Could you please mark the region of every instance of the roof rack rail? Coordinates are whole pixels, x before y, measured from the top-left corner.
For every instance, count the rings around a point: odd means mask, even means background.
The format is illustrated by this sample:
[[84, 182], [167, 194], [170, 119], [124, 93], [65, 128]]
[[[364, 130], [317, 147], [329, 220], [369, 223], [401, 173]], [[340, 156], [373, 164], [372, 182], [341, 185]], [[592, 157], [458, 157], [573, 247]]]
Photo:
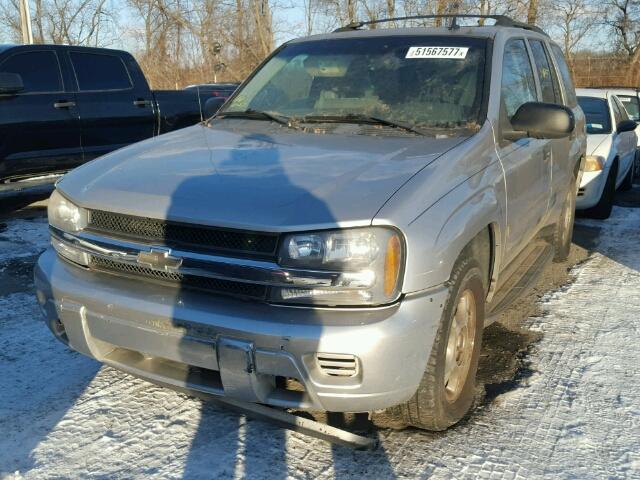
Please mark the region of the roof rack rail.
[[459, 28], [457, 21], [458, 18], [467, 18], [490, 19], [495, 20], [495, 26], [520, 28], [536, 32], [544, 35], [548, 35], [542, 29], [536, 26], [517, 21], [505, 15], [485, 15], [463, 14], [439, 14], [435, 15], [423, 15], [387, 18], [369, 21], [362, 21], [354, 22], [339, 28], [332, 32], [335, 33], [357, 30], [368, 25], [398, 21], [425, 19], [451, 19], [451, 23], [449, 29], [455, 29]]

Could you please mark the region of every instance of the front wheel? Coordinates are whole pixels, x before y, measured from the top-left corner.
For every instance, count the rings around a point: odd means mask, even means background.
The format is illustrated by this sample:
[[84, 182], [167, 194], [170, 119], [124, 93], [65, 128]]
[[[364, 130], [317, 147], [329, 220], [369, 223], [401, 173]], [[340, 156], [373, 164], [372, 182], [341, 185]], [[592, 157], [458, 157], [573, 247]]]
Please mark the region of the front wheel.
[[478, 262], [468, 255], [459, 261], [451, 279], [451, 287], [428, 363], [416, 393], [408, 402], [394, 409], [405, 424], [424, 429], [437, 431], [444, 430], [461, 420], [469, 410], [473, 402], [475, 387], [475, 380], [480, 352], [484, 319], [485, 298], [482, 272]]

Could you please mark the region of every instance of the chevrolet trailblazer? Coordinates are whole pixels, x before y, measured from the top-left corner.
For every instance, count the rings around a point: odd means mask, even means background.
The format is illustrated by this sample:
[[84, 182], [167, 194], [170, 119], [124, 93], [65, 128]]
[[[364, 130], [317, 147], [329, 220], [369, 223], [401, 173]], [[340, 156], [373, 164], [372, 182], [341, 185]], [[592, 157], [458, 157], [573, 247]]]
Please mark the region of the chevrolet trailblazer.
[[38, 299], [52, 334], [74, 349], [114, 367], [164, 385], [284, 408], [350, 412], [390, 411], [408, 425], [440, 431], [458, 422], [471, 407], [483, 329], [535, 279], [548, 260], [566, 258], [571, 243], [576, 194], [586, 147], [585, 124], [561, 50], [540, 30], [500, 16], [492, 26], [462, 26], [454, 19], [448, 27], [363, 30], [360, 22], [328, 34], [293, 40], [278, 48], [208, 121], [118, 150], [76, 169], [60, 181], [48, 204], [52, 247], [41, 255], [35, 273]]

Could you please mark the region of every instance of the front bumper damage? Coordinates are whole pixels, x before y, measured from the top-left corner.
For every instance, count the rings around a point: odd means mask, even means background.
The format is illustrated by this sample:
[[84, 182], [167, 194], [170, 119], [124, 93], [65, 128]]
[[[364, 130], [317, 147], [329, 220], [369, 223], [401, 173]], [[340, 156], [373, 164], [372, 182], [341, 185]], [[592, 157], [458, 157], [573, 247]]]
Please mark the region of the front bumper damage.
[[[394, 305], [379, 308], [323, 309], [278, 306], [197, 292], [86, 270], [61, 259], [49, 248], [39, 259], [35, 272], [37, 295], [48, 324], [55, 335], [75, 350], [131, 374], [170, 386], [245, 401], [287, 408], [344, 412], [375, 411], [405, 402], [413, 395], [423, 374], [438, 327], [448, 290], [443, 287], [407, 296]], [[354, 368], [340, 368], [349, 375], [333, 375], [332, 366], [346, 364]]]

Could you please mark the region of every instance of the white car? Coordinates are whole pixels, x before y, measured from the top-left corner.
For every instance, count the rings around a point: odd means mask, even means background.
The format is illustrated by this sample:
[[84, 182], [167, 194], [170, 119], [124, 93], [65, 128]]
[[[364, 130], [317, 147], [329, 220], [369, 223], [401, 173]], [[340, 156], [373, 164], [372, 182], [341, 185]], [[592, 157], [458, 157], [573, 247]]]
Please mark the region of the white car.
[[589, 216], [602, 219], [608, 218], [611, 212], [615, 191], [619, 188], [624, 190], [632, 188], [634, 162], [638, 139], [635, 130], [638, 124], [630, 119], [623, 105], [612, 91], [604, 89], [576, 89], [578, 101], [586, 116], [587, 140], [587, 157], [575, 207], [580, 210], [586, 210]]
[[[627, 112], [630, 119], [635, 121], [640, 122], [640, 90], [629, 88], [618, 88], [610, 90], [619, 99]], [[638, 137], [638, 141], [637, 145], [639, 150], [636, 153], [634, 165], [634, 175], [636, 178], [640, 178], [640, 123], [635, 130]]]

